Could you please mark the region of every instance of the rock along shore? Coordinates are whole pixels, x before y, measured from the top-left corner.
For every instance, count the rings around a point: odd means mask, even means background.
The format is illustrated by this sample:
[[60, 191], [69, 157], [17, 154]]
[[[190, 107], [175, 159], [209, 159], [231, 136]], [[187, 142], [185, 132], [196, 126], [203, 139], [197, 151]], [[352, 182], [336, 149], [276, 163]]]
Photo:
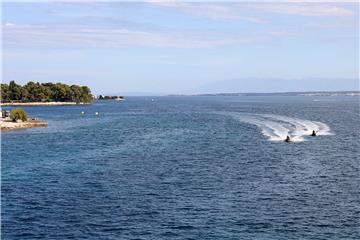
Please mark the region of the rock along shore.
[[0, 121], [0, 130], [3, 131], [8, 131], [12, 130], [28, 128], [37, 127], [44, 127], [48, 126], [48, 123], [42, 120], [36, 120], [32, 119], [25, 122], [20, 122], [4, 121]]
[[0, 103], [0, 106], [55, 106], [72, 105], [84, 105], [89, 103], [85, 103], [69, 102], [31, 102], [25, 103], [12, 102], [8, 103]]

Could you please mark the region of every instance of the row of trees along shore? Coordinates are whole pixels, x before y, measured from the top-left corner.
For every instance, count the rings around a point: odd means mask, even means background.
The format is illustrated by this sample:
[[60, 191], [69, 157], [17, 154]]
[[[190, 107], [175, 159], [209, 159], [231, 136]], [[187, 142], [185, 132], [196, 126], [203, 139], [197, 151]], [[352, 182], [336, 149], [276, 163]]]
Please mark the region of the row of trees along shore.
[[71, 85], [71, 86], [61, 83], [43, 83], [35, 82], [37, 83], [31, 81], [26, 84], [22, 86], [15, 83], [15, 81], [12, 81], [8, 84], [1, 84], [1, 102], [5, 103], [10, 102], [68, 102], [87, 103], [92, 100], [92, 95], [89, 87], [85, 86]]

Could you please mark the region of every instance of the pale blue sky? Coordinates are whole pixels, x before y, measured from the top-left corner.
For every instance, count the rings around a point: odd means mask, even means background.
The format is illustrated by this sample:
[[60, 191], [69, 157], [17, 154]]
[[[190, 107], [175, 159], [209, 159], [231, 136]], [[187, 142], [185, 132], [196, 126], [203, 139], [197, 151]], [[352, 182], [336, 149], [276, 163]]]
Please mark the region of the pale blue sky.
[[264, 3], [220, 2], [197, 3], [183, 2], [96, 2], [81, 1], [81, 3], [57, 2], [48, 2], [34, 3], [3, 3], [2, 21], [3, 41], [3, 82], [14, 80], [22, 84], [30, 80], [43, 82], [50, 81], [57, 81], [87, 85], [91, 87], [94, 93], [125, 93], [134, 92], [164, 94], [218, 92], [258, 92], [321, 90], [358, 90], [359, 66], [359, 3]]

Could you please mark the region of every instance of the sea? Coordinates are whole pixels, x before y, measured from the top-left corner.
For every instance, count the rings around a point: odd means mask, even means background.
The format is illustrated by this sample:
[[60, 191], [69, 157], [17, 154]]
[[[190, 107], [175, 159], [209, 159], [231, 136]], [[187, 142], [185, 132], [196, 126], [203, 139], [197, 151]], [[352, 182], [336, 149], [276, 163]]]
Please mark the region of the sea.
[[[30, 116], [47, 120], [50, 126], [1, 133], [1, 239], [14, 240], [41, 239], [57, 240], [74, 239], [196, 239], [245, 240], [300, 239], [305, 240], [360, 239], [360, 167], [360, 132], [359, 97], [277, 96], [166, 96], [160, 97], [128, 97], [123, 101], [95, 101], [89, 105], [65, 106], [29, 106], [24, 108]], [[292, 143], [283, 142], [288, 135]], [[310, 136], [313, 130], [317, 133], [316, 137]]]

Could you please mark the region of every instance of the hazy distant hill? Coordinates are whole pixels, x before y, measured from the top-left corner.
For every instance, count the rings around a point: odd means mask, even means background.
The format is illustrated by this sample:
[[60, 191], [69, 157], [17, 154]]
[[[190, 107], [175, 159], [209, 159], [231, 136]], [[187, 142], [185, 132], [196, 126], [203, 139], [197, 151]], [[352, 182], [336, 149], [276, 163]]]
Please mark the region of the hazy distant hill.
[[197, 94], [197, 96], [360, 96], [360, 91], [314, 91], [312, 92], [291, 92], [271, 93], [226, 93], [206, 94]]
[[248, 93], [264, 93], [279, 92], [283, 93], [288, 92], [311, 92], [316, 91], [316, 92], [339, 91], [348, 91], [359, 90], [359, 79], [343, 78], [296, 78], [292, 79], [272, 78], [240, 78], [238, 79], [233, 79], [213, 82], [191, 89], [191, 93], [195, 94], [199, 93], [203, 94], [210, 93]]

